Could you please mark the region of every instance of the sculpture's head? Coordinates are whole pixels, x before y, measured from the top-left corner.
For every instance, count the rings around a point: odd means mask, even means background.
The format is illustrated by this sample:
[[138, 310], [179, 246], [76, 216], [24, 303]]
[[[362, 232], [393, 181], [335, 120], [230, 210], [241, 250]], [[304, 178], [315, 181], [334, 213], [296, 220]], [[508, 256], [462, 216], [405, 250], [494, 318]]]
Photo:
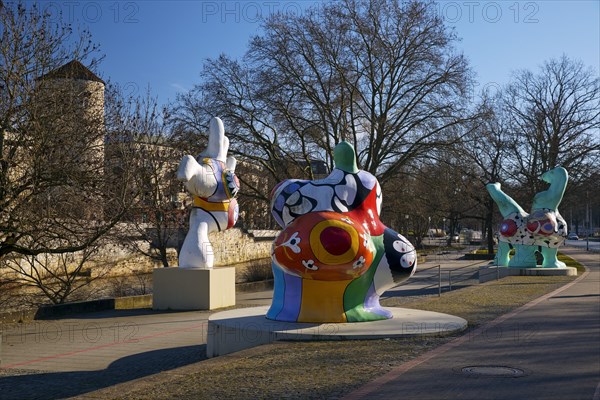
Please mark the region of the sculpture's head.
[[568, 180], [568, 173], [565, 168], [561, 167], [557, 167], [545, 172], [541, 175], [540, 179], [547, 183], [551, 184], [555, 182], [562, 182]]
[[239, 189], [239, 181], [235, 174], [236, 161], [235, 157], [227, 157], [229, 141], [225, 134], [223, 123], [218, 117], [211, 119], [209, 128], [207, 148], [196, 158], [188, 155], [183, 158], [178, 169], [177, 178], [184, 183], [187, 190], [193, 195], [211, 202], [229, 201], [236, 195]]
[[[336, 167], [328, 177], [320, 180], [290, 180], [280, 183], [272, 192], [272, 214], [284, 229], [273, 244], [273, 265], [276, 283], [273, 305], [267, 316], [271, 318], [291, 321], [320, 322], [360, 321], [386, 318], [390, 315], [379, 306], [378, 298], [381, 293], [413, 274], [416, 268], [416, 253], [413, 246], [402, 236], [383, 225], [379, 218], [382, 196], [380, 186], [374, 176], [356, 167], [354, 147], [343, 141], [335, 148], [334, 157]], [[290, 288], [294, 283], [302, 287], [298, 293]], [[337, 307], [322, 307], [323, 302]], [[287, 282], [284, 286], [278, 285], [278, 280]], [[312, 288], [317, 286], [321, 289], [314, 292]], [[291, 297], [297, 297], [295, 303]]]
[[549, 183], [551, 185], [545, 190], [535, 194], [532, 204], [532, 210], [543, 209], [548, 209], [556, 212], [565, 192], [568, 180], [568, 173], [563, 167], [557, 167], [542, 174], [541, 179], [545, 182]]

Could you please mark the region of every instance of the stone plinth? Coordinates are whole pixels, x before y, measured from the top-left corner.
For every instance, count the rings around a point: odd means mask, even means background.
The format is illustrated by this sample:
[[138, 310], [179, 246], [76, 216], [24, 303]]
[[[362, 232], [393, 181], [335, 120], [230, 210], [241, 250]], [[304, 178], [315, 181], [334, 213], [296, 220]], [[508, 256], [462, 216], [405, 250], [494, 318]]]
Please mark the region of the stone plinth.
[[225, 267], [209, 269], [183, 269], [176, 267], [162, 268], [153, 270], [153, 302], [152, 306], [154, 310], [210, 310], [235, 305], [235, 267]]
[[491, 280], [500, 279], [509, 276], [577, 276], [577, 269], [572, 267], [560, 268], [540, 268], [542, 267], [530, 268], [500, 267], [494, 266], [484, 266], [479, 268], [479, 283], [483, 283]]
[[390, 319], [366, 322], [342, 323], [309, 323], [287, 322], [270, 320], [265, 317], [268, 307], [253, 307], [220, 312], [210, 316], [209, 320], [207, 342], [207, 357], [214, 357], [231, 353], [280, 340], [301, 340], [305, 341], [324, 340], [361, 340], [448, 334], [449, 333], [466, 329], [467, 321], [459, 317], [441, 313], [401, 308], [387, 308], [394, 316]]

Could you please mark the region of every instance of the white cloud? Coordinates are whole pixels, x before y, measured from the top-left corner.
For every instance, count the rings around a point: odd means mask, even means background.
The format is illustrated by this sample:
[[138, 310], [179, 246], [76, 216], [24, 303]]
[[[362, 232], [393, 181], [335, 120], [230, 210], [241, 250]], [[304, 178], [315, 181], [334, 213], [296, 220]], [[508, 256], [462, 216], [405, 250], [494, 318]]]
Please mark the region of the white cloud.
[[178, 83], [170, 83], [169, 86], [179, 92], [186, 92], [189, 90], [182, 85]]

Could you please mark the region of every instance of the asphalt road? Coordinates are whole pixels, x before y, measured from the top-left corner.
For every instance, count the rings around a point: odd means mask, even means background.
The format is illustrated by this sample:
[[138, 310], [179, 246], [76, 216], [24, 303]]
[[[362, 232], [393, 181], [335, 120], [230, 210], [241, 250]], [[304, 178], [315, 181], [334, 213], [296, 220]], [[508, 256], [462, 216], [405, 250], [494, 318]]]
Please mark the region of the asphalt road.
[[600, 252], [600, 241], [589, 241], [585, 239], [581, 239], [579, 240], [566, 240], [565, 243], [566, 246], [579, 248], [586, 249], [593, 252]]

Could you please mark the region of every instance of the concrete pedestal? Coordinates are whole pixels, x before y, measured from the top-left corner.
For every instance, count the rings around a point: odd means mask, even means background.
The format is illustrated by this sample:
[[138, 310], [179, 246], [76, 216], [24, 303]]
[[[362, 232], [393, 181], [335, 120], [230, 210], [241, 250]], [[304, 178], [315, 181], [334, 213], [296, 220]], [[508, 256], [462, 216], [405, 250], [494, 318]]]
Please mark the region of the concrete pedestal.
[[152, 306], [154, 310], [210, 310], [235, 305], [235, 267], [225, 267], [209, 269], [183, 269], [176, 267], [162, 268], [153, 270], [153, 302]]
[[492, 280], [499, 279], [509, 276], [577, 276], [577, 269], [572, 267], [560, 268], [543, 268], [539, 267], [535, 268], [518, 268], [508, 267], [484, 266], [479, 268], [479, 282], [482, 283]]
[[467, 321], [462, 318], [442, 313], [402, 308], [386, 308], [393, 313], [393, 319], [366, 322], [344, 323], [298, 323], [277, 321], [266, 319], [265, 315], [270, 307], [265, 306], [224, 311], [209, 316], [207, 342], [207, 357], [214, 357], [227, 354], [280, 340], [312, 341], [317, 340], [360, 340], [435, 335], [441, 335], [466, 329]]

